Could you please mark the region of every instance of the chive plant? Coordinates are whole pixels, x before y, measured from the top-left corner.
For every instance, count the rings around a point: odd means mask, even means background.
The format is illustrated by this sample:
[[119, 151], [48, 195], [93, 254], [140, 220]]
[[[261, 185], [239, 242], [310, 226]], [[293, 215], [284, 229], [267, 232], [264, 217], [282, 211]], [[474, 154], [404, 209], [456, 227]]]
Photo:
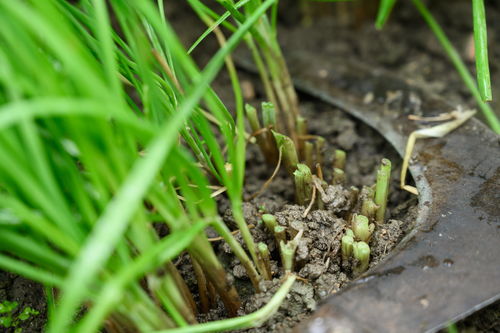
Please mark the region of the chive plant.
[[[291, 274], [265, 310], [231, 321], [221, 321], [197, 326], [196, 315], [199, 309], [173, 261], [182, 251], [188, 254], [196, 274], [201, 299], [220, 297], [229, 316], [235, 316], [240, 304], [238, 292], [231, 283], [203, 231], [209, 225], [222, 236], [245, 267], [256, 288], [261, 277], [256, 249], [241, 211], [245, 148], [243, 110], [239, 108], [234, 119], [209, 85], [230, 53], [276, 1], [268, 0], [256, 4], [203, 70], [199, 69], [182, 46], [167, 20], [151, 2], [132, 0], [82, 0], [77, 6], [64, 1], [50, 0], [0, 3], [0, 81], [0, 211], [0, 267], [43, 283], [46, 287], [50, 311], [47, 332], [95, 332], [106, 322], [109, 331], [136, 330], [142, 331], [175, 330], [190, 325], [189, 332], [248, 327], [263, 321], [276, 310], [294, 279]], [[235, 217], [248, 249], [248, 254], [233, 236], [218, 214], [208, 178], [213, 178], [227, 191]], [[168, 235], [160, 239], [155, 230], [155, 222], [167, 225]]]

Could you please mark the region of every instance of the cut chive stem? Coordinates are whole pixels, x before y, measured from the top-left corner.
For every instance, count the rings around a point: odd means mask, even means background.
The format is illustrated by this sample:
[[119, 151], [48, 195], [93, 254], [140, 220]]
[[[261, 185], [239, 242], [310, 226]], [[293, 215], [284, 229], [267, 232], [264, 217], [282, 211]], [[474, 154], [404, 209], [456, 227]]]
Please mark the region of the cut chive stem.
[[294, 266], [294, 259], [296, 250], [303, 233], [303, 230], [300, 230], [294, 238], [294, 239], [286, 243], [283, 241], [280, 242], [280, 250], [282, 261], [283, 268], [286, 273], [292, 273]]
[[272, 278], [272, 274], [270, 260], [270, 253], [268, 247], [265, 243], [261, 242], [257, 244], [258, 248], [258, 251], [261, 259], [265, 274], [263, 274], [264, 278], [267, 280], [271, 280]]
[[381, 166], [377, 172], [377, 176], [375, 192], [375, 204], [379, 206], [376, 212], [376, 219], [377, 223], [384, 223], [385, 215], [386, 211], [390, 180], [391, 168], [391, 164], [390, 160], [383, 158], [381, 164]]
[[263, 214], [262, 216], [262, 220], [264, 223], [264, 224], [268, 230], [271, 234], [274, 234], [274, 230], [277, 225], [278, 227], [278, 224], [275, 216], [271, 214]]
[[375, 204], [375, 202], [371, 199], [367, 199], [362, 202], [361, 213], [362, 215], [366, 216], [369, 220], [373, 220], [375, 217], [375, 215], [379, 206]]
[[353, 271], [355, 275], [361, 274], [367, 270], [369, 266], [370, 254], [370, 248], [366, 242], [360, 241], [362, 242], [358, 242], [354, 243], [353, 248], [353, 252], [354, 258], [358, 260], [358, 264], [354, 267]]
[[351, 210], [355, 208], [358, 202], [360, 196], [360, 192], [359, 188], [355, 187], [356, 186], [351, 186], [350, 189], [349, 194], [350, 208]]
[[263, 129], [258, 118], [257, 110], [252, 106], [248, 104], [245, 107], [246, 111], [246, 115], [252, 131], [254, 133], [259, 133], [255, 135], [255, 137], [258, 145], [263, 155], [268, 163], [271, 164], [276, 163], [276, 158], [274, 141], [271, 145], [267, 137], [271, 137], [270, 133], [266, 133]]
[[333, 172], [332, 183], [334, 185], [341, 185], [345, 183], [346, 179], [344, 171], [342, 169], [334, 168]]
[[296, 119], [296, 129], [298, 137], [298, 147], [299, 156], [301, 160], [305, 160], [305, 155], [304, 142], [305, 144], [304, 138], [307, 134], [307, 119], [299, 115]]
[[347, 229], [345, 234], [342, 238], [341, 240], [341, 244], [342, 260], [346, 263], [352, 255], [353, 250], [354, 238], [354, 234], [351, 229]]
[[336, 149], [338, 150], [335, 150], [333, 167], [337, 169], [344, 170], [345, 170], [346, 156], [346, 152], [342, 150]]
[[304, 160], [306, 165], [312, 170], [314, 165], [313, 154], [314, 145], [310, 142], [309, 141], [305, 141], [304, 144]]
[[352, 222], [352, 230], [357, 240], [368, 242], [374, 229], [374, 225], [369, 223], [367, 216], [355, 214], [353, 217]]
[[276, 113], [275, 108], [273, 103], [269, 102], [262, 102], [261, 106], [262, 112], [262, 117], [264, 125], [264, 127], [273, 128], [277, 127], [276, 126]]
[[294, 174], [296, 200], [298, 204], [303, 206], [307, 205], [310, 201], [312, 196], [312, 175], [311, 171], [307, 165], [303, 164], [298, 164]]
[[278, 247], [281, 242], [286, 242], [286, 231], [285, 227], [279, 225], [274, 228], [274, 233], [275, 239], [278, 245]]
[[298, 157], [294, 142], [288, 137], [282, 134], [272, 131], [277, 145], [278, 149], [282, 149], [285, 167], [289, 175], [292, 177], [294, 172], [297, 168], [298, 161]]

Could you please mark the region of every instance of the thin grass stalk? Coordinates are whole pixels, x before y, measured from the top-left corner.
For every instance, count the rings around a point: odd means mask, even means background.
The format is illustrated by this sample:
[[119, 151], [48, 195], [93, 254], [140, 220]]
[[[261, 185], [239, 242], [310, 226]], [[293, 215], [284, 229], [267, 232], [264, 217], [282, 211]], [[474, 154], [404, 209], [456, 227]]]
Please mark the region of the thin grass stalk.
[[388, 194], [389, 190], [391, 169], [391, 162], [387, 159], [383, 158], [381, 164], [381, 165], [377, 173], [377, 178], [374, 201], [378, 208], [376, 212], [376, 219], [377, 223], [384, 223], [386, 211]]
[[199, 263], [195, 259], [191, 258], [191, 262], [194, 270], [198, 286], [198, 292], [200, 300], [200, 313], [206, 313], [209, 311], [210, 305], [207, 280], [204, 273]]
[[487, 102], [492, 100], [492, 95], [488, 59], [488, 44], [486, 20], [484, 0], [472, 0], [473, 19], [474, 35], [475, 49], [476, 65], [478, 88], [483, 101]]

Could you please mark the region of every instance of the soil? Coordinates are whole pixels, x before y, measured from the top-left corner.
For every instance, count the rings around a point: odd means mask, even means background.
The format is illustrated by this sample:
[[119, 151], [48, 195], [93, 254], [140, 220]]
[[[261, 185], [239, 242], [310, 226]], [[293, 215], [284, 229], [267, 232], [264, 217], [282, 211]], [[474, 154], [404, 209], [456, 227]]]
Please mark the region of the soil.
[[[34, 333], [41, 332], [46, 322], [46, 302], [43, 288], [39, 284], [24, 278], [20, 276], [0, 271], [0, 304], [6, 301], [18, 303], [16, 308], [10, 312], [0, 314], [0, 317], [8, 317], [12, 318], [12, 323], [9, 328], [0, 325], [0, 332], [11, 333]], [[34, 310], [39, 314], [34, 314], [23, 320], [22, 319], [21, 312], [28, 307]]]
[[[333, 151], [336, 147], [347, 151], [346, 185], [329, 186], [322, 197], [325, 202], [325, 210], [312, 210], [304, 217], [305, 207], [294, 205], [293, 183], [285, 171], [280, 172], [265, 191], [259, 196], [244, 203], [243, 209], [247, 223], [255, 225], [251, 232], [256, 242], [265, 242], [271, 253], [271, 266], [274, 273], [272, 281], [264, 281], [262, 285], [263, 293], [255, 294], [243, 267], [231, 253], [229, 246], [221, 240], [215, 247], [231, 275], [241, 292], [243, 303], [240, 314], [252, 313], [267, 303], [279, 286], [284, 273], [274, 239], [261, 222], [261, 214], [268, 213], [275, 215], [279, 225], [286, 227], [288, 239], [292, 239], [300, 229], [304, 231], [296, 253], [295, 269], [299, 277], [277, 314], [261, 327], [240, 332], [287, 332], [312, 312], [321, 300], [337, 292], [356, 276], [352, 274], [351, 263], [342, 262], [340, 252], [340, 240], [348, 226], [348, 214], [353, 208], [351, 186], [371, 185], [375, 183], [376, 170], [382, 158], [390, 158], [394, 165], [389, 200], [388, 214], [391, 218], [383, 225], [377, 226], [370, 242], [371, 252], [370, 268], [374, 266], [388, 254], [413, 225], [417, 198], [399, 189], [399, 157], [380, 135], [365, 125], [354, 120], [341, 111], [317, 101], [307, 100], [302, 96], [302, 112], [310, 120], [309, 127], [311, 134], [324, 136], [327, 141], [325, 155], [325, 179], [330, 180]], [[248, 145], [245, 196], [249, 198], [260, 189], [272, 174], [274, 168], [267, 165], [256, 145]], [[227, 199], [219, 197], [219, 210], [228, 226], [235, 226]], [[226, 314], [221, 305], [198, 318], [201, 322], [225, 318]], [[186, 259], [178, 266], [185, 277], [192, 276], [190, 262]], [[188, 281], [196, 294], [196, 280]], [[238, 234], [237, 239], [243, 243]]]
[[[308, 27], [298, 24], [296, 6], [288, 6], [281, 20], [281, 38], [286, 50], [305, 48], [317, 49], [339, 58], [345, 58], [371, 66], [384, 68], [444, 97], [457, 104], [474, 105], [470, 95], [429, 29], [408, 2], [399, 1], [388, 25], [380, 33], [373, 28], [372, 19], [351, 23], [325, 16], [315, 17], [314, 24]], [[353, 277], [349, 266], [343, 266], [338, 255], [339, 237], [346, 224], [341, 208], [312, 211], [304, 218], [300, 218], [304, 208], [289, 204], [293, 202], [292, 183], [281, 172], [262, 195], [245, 203], [244, 208], [248, 223], [256, 225], [252, 232], [255, 238], [266, 242], [270, 248], [275, 244], [259, 223], [259, 216], [264, 212], [276, 214], [279, 222], [290, 230], [301, 227], [307, 229], [299, 248], [298, 273], [300, 277], [278, 313], [263, 328], [246, 330], [250, 332], [273, 332], [286, 331], [313, 310], [321, 299], [343, 287]], [[301, 96], [301, 109], [305, 116], [316, 121], [311, 122], [309, 131], [327, 138], [326, 165], [330, 165], [333, 148], [341, 148], [348, 151], [347, 188], [341, 190], [349, 191], [349, 186], [373, 185], [376, 165], [382, 157], [387, 157], [396, 164], [389, 204], [390, 221], [382, 227], [377, 228], [372, 240], [372, 266], [381, 260], [401, 238], [411, 225], [411, 212], [416, 200], [396, 189], [398, 157], [389, 145], [375, 132], [330, 106], [311, 100]], [[21, 323], [22, 332], [42, 332], [46, 316], [46, 308], [42, 286], [20, 277], [0, 271], [0, 302], [5, 300], [19, 302], [18, 310], [30, 306], [40, 312], [30, 320]], [[447, 1], [433, 1], [429, 7], [456, 45], [474, 74], [473, 59], [468, 55], [472, 28], [470, 1], [455, 1], [452, 7]], [[216, 247], [227, 265], [244, 300], [241, 312], [252, 312], [264, 305], [276, 290], [281, 272], [277, 264], [279, 259], [274, 251], [274, 280], [263, 284], [265, 292], [254, 296], [247, 278], [237, 261], [227, 259], [227, 248], [223, 242], [216, 242]], [[186, 45], [190, 45], [204, 29], [183, 2], [171, 1], [166, 3], [167, 12]], [[496, 303], [458, 323], [457, 327], [463, 332], [500, 332], [500, 304]], [[249, 161], [245, 191], [247, 197], [259, 190], [263, 182], [268, 179], [272, 170], [265, 165], [257, 149], [250, 145], [247, 157]], [[490, 45], [490, 59], [500, 59], [500, 43], [495, 43], [500, 37], [500, 2], [486, 0]], [[255, 103], [264, 97], [252, 76], [242, 73], [246, 97]], [[494, 92], [493, 109], [499, 110], [500, 80], [500, 61], [490, 61]], [[209, 39], [195, 53], [201, 65], [215, 51], [216, 45]], [[216, 89], [226, 102], [232, 99], [226, 75], [222, 75], [216, 83]], [[198, 319], [202, 321], [225, 317], [224, 310], [220, 306]], [[304, 40], [286, 40], [286, 30], [303, 29]], [[231, 216], [227, 211], [227, 202], [220, 198], [220, 209], [227, 222], [231, 223]], [[190, 285], [195, 285], [193, 274], [185, 277]], [[184, 260], [179, 263], [180, 268], [189, 269]], [[14, 333], [14, 329], [0, 330]], [[283, 0], [283, 4], [291, 2]]]

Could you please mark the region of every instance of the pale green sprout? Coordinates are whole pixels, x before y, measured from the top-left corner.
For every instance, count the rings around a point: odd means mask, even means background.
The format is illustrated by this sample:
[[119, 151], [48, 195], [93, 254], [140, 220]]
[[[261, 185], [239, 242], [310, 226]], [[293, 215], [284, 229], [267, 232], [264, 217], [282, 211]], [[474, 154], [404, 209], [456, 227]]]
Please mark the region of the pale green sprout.
[[271, 234], [274, 234], [275, 227], [279, 225], [278, 224], [275, 216], [271, 214], [263, 214], [261, 218], [267, 228]]
[[311, 171], [307, 165], [303, 164], [297, 164], [297, 168], [294, 172], [295, 192], [296, 196], [296, 200], [299, 205], [307, 205], [311, 201], [312, 193], [312, 175]]
[[334, 168], [333, 171], [332, 184], [335, 185], [340, 185], [345, 183], [346, 182], [346, 178], [345, 173], [342, 169], [336, 168]]
[[342, 237], [341, 242], [341, 247], [342, 257], [343, 261], [347, 261], [352, 255], [353, 250], [354, 238], [354, 234], [351, 229], [347, 229], [345, 235]]
[[345, 169], [346, 157], [346, 152], [342, 150], [338, 149], [336, 149], [334, 155], [334, 160], [333, 167], [337, 169], [343, 170]]
[[369, 224], [369, 221], [367, 217], [362, 215], [355, 214], [353, 217], [352, 222], [352, 230], [356, 238], [360, 240], [365, 242], [369, 241], [370, 238], [374, 230], [374, 224]]
[[284, 241], [280, 241], [280, 252], [284, 271], [288, 274], [292, 271], [294, 267], [294, 263], [295, 253], [303, 233], [303, 230], [301, 229], [294, 238], [294, 239], [286, 243]]
[[378, 207], [376, 213], [376, 219], [377, 223], [383, 223], [385, 218], [390, 181], [391, 168], [391, 164], [390, 160], [383, 158], [381, 164], [381, 165], [377, 173], [377, 178], [376, 182], [374, 202]]
[[370, 252], [370, 248], [366, 242], [360, 241], [362, 242], [358, 242], [354, 243], [353, 248], [353, 254], [354, 258], [358, 260], [358, 264], [354, 267], [353, 271], [356, 275], [362, 273], [367, 270], [369, 266]]
[[264, 275], [264, 279], [271, 280], [272, 276], [272, 273], [270, 261], [270, 253], [268, 247], [265, 243], [261, 242], [257, 244], [257, 246], [260, 258], [262, 261]]
[[289, 175], [293, 177], [293, 174], [296, 169], [299, 162], [297, 153], [295, 145], [292, 139], [284, 135], [274, 131], [272, 131], [277, 145], [278, 149], [282, 149], [284, 163], [287, 171]]

